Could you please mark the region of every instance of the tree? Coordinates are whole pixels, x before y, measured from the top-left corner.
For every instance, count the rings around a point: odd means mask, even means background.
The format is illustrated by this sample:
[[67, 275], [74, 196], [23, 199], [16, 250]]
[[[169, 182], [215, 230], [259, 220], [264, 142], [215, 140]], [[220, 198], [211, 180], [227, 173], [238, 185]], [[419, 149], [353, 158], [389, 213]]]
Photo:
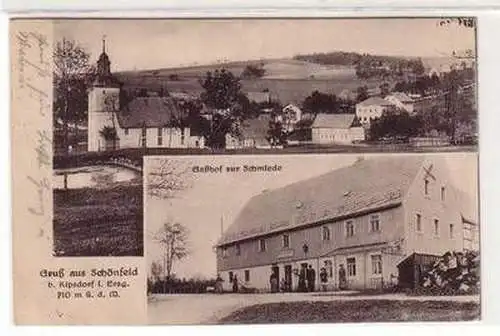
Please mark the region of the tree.
[[57, 42], [53, 52], [53, 59], [54, 65], [53, 70], [54, 92], [54, 101], [53, 105], [54, 119], [61, 119], [64, 123], [79, 121], [85, 120], [87, 108], [87, 88], [94, 78], [95, 74], [95, 68], [89, 64], [90, 55], [80, 46], [75, 41], [63, 39], [62, 41]]
[[156, 243], [160, 245], [163, 253], [163, 260], [164, 264], [163, 268], [166, 280], [171, 279], [172, 269], [175, 262], [179, 261], [188, 256], [189, 252], [187, 247], [189, 231], [186, 227], [179, 223], [166, 222], [156, 233], [153, 238]]
[[357, 88], [357, 102], [360, 102], [365, 100], [369, 98], [368, 91], [368, 87], [366, 86], [361, 86]]
[[225, 137], [228, 133], [234, 136], [238, 136], [239, 123], [248, 116], [250, 103], [247, 97], [241, 90], [241, 86], [240, 79], [236, 77], [229, 71], [222, 69], [220, 70], [215, 70], [214, 73], [208, 71], [205, 78], [200, 83], [204, 90], [201, 95], [201, 101], [207, 106], [215, 110], [212, 117], [210, 134], [207, 138], [207, 145], [213, 148], [221, 148], [225, 147]]
[[389, 95], [390, 91], [390, 87], [389, 83], [385, 82], [382, 84], [381, 84], [379, 88], [380, 88], [381, 92], [381, 96], [384, 97], [388, 95]]
[[155, 282], [157, 282], [159, 279], [163, 271], [161, 263], [156, 261], [153, 261], [151, 265], [151, 274]]
[[312, 94], [305, 98], [302, 105], [305, 110], [310, 112], [314, 114], [323, 113], [338, 113], [339, 108], [340, 106], [340, 102], [334, 94], [328, 94], [320, 92], [316, 89]]
[[204, 90], [201, 95], [201, 99], [208, 107], [220, 110], [232, 109], [233, 108], [240, 103], [241, 85], [239, 78], [235, 77], [231, 72], [224, 69], [218, 70], [218, 69], [213, 72], [207, 72], [205, 79], [201, 81], [201, 85]]
[[99, 131], [99, 132], [106, 142], [112, 142], [113, 150], [116, 149], [116, 141], [119, 140], [116, 129], [115, 127], [105, 126]]
[[[93, 78], [94, 70], [89, 64], [89, 54], [81, 47], [73, 41], [64, 39], [61, 41], [57, 42], [53, 52], [53, 85], [54, 89], [53, 106], [53, 121], [62, 120], [63, 124], [63, 147], [65, 156], [69, 156], [69, 134], [68, 123], [80, 121], [85, 118], [85, 111], [87, 111], [87, 89], [88, 85]], [[67, 190], [67, 175], [65, 172], [64, 177], [64, 189]]]
[[373, 120], [370, 126], [370, 138], [373, 140], [377, 140], [384, 137], [393, 138], [401, 138], [406, 139], [412, 136], [418, 135], [422, 130], [423, 124], [421, 118], [418, 116], [410, 116], [407, 111], [398, 110], [393, 111], [387, 111], [383, 113], [381, 117]]
[[262, 65], [254, 65], [251, 64], [247, 65], [242, 73], [241, 77], [247, 79], [251, 79], [260, 78], [264, 76], [266, 72], [266, 71]]
[[147, 192], [150, 197], [160, 199], [171, 199], [177, 196], [178, 193], [190, 187], [191, 177], [189, 167], [189, 162], [185, 162], [181, 165], [178, 161], [163, 159], [152, 159], [153, 161], [150, 166], [146, 181]]
[[286, 133], [281, 122], [272, 120], [269, 123], [268, 135], [267, 138], [273, 148], [274, 147], [284, 145], [284, 144], [286, 140]]

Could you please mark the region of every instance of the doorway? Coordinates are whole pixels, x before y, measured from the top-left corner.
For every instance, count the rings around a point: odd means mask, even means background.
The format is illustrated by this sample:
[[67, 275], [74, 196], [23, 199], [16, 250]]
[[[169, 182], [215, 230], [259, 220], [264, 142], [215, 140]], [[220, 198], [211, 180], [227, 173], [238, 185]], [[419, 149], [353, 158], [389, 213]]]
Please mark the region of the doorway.
[[285, 265], [284, 268], [284, 280], [285, 282], [284, 291], [289, 292], [293, 291], [292, 290], [292, 266], [290, 265]]

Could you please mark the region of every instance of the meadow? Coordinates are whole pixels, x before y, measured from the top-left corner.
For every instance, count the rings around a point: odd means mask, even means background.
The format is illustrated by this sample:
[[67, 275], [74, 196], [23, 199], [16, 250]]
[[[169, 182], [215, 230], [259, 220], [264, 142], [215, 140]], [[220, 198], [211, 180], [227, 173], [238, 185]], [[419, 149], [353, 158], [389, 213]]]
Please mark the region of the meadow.
[[[282, 104], [294, 103], [299, 104], [316, 89], [321, 92], [339, 94], [345, 89], [355, 92], [358, 87], [365, 85], [371, 88], [379, 86], [381, 81], [373, 80], [362, 80], [356, 77], [354, 68], [345, 66], [323, 65], [308, 62], [286, 59], [280, 60], [269, 60], [261, 61], [266, 72], [262, 78], [241, 79], [242, 92], [259, 92], [268, 89], [275, 98], [280, 100]], [[199, 95], [203, 90], [199, 82], [206, 76], [206, 72], [224, 68], [239, 77], [248, 64], [260, 64], [256, 60], [254, 62], [238, 62], [181, 68], [135, 71], [116, 73], [117, 78], [124, 83], [126, 89], [139, 88], [144, 88], [148, 90], [158, 90], [162, 88], [172, 92], [184, 92]]]

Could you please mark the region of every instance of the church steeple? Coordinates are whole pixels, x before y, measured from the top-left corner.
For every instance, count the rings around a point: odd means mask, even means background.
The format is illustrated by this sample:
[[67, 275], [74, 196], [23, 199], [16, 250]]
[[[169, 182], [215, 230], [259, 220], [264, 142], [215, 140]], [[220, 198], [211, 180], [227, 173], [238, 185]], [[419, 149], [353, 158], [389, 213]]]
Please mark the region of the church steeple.
[[108, 56], [106, 52], [106, 43], [105, 36], [103, 36], [102, 43], [102, 51], [97, 62], [97, 77], [94, 85], [99, 86], [106, 86], [113, 85], [114, 83], [113, 77], [111, 73], [110, 66], [110, 61]]

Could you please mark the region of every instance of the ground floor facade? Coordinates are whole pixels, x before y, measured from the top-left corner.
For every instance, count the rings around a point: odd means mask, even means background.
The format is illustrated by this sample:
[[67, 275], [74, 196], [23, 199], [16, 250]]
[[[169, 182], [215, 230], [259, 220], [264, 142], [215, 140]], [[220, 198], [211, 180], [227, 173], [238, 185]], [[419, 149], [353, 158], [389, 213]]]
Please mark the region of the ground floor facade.
[[312, 142], [316, 144], [350, 144], [357, 141], [361, 141], [365, 140], [365, 135], [363, 127], [351, 127], [349, 128], [312, 128]]
[[[290, 261], [279, 259], [276, 263], [258, 266], [225, 270], [218, 273], [223, 281], [223, 290], [232, 291], [235, 276], [240, 287], [255, 289], [261, 292], [272, 292], [271, 276], [273, 273], [278, 281], [280, 290], [293, 292], [300, 291], [300, 273], [303, 266], [312, 268], [315, 274], [314, 281], [314, 291], [346, 289], [363, 289], [378, 288], [397, 283], [398, 275], [397, 264], [405, 257], [400, 254], [392, 254], [385, 252], [381, 249], [348, 250], [322, 257]], [[326, 272], [326, 282], [322, 281], [320, 274], [323, 268]]]

